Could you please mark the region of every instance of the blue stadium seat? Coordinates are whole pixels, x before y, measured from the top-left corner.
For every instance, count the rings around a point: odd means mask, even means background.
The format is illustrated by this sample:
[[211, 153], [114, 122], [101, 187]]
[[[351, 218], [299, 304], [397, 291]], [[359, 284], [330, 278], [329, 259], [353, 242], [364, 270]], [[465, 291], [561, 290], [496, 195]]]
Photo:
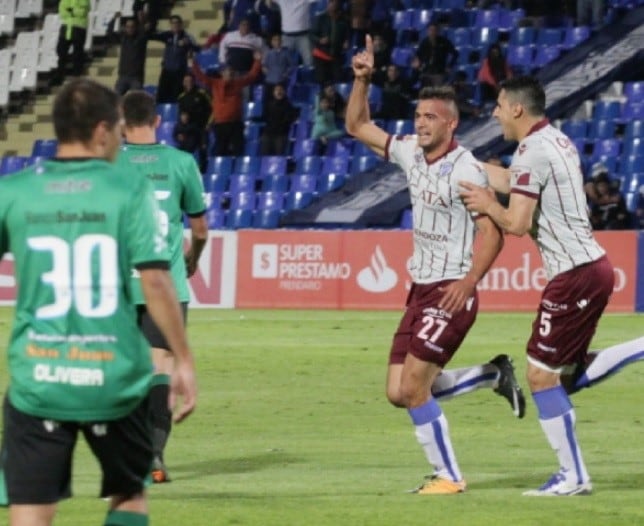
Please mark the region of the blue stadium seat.
[[240, 173], [242, 174], [234, 174], [230, 176], [229, 181], [229, 187], [228, 191], [232, 194], [243, 192], [254, 192], [255, 190], [256, 179], [255, 174], [248, 173], [248, 174]]
[[592, 120], [589, 127], [588, 134], [588, 138], [593, 140], [598, 139], [607, 139], [615, 137], [616, 123], [612, 120]]
[[226, 216], [225, 224], [226, 228], [235, 230], [240, 229], [251, 228], [252, 224], [254, 211], [250, 209], [236, 209], [234, 210], [229, 210]]
[[1, 159], [0, 164], [0, 175], [5, 175], [16, 172], [22, 169], [26, 166], [26, 158], [21, 156], [6, 156]]
[[301, 83], [294, 83], [289, 90], [289, 99], [292, 103], [298, 105], [309, 104], [314, 104], [316, 97], [319, 93], [319, 87], [317, 84]]
[[201, 70], [207, 73], [215, 72], [219, 67], [219, 55], [218, 50], [214, 49], [205, 49], [196, 54], [195, 59]]
[[303, 173], [295, 173], [290, 178], [290, 192], [304, 192], [314, 194], [317, 190], [317, 180], [318, 176], [317, 174]]
[[624, 178], [621, 189], [619, 189], [623, 192], [638, 192], [640, 188], [644, 187], [644, 172], [640, 172], [638, 173], [627, 173]]
[[269, 175], [285, 175], [287, 171], [287, 157], [283, 156], [279, 156], [265, 156], [261, 158], [260, 169], [261, 176], [265, 177]]
[[296, 85], [308, 84], [313, 85], [316, 83], [315, 70], [313, 66], [299, 65], [295, 73]]
[[498, 29], [494, 28], [489, 28], [485, 27], [483, 28], [472, 28], [471, 30], [470, 41], [472, 46], [479, 49], [487, 49], [492, 43], [496, 43], [498, 40]]
[[313, 174], [317, 176], [320, 173], [322, 165], [322, 157], [313, 155], [309, 155], [301, 157], [296, 157], [296, 164], [295, 169], [296, 173], [302, 173]]
[[255, 84], [252, 88], [252, 101], [255, 102], [259, 102], [263, 104], [266, 89], [264, 85], [265, 84]]
[[400, 68], [406, 68], [410, 67], [412, 60], [414, 56], [414, 50], [409, 47], [393, 47], [391, 54], [391, 62]]
[[562, 46], [565, 50], [569, 50], [575, 47], [590, 37], [590, 28], [587, 26], [577, 26], [575, 27], [570, 27], [566, 28], [562, 44]]
[[288, 190], [289, 178], [286, 174], [279, 174], [275, 174], [267, 175], [262, 178], [261, 188], [263, 192], [270, 191], [274, 191], [285, 192]]
[[48, 158], [54, 157], [56, 155], [57, 145], [57, 140], [36, 139], [33, 144], [31, 156], [36, 156]]
[[411, 207], [403, 210], [401, 217], [400, 225], [401, 229], [407, 230], [411, 230], [413, 227], [413, 216]]
[[229, 174], [221, 172], [214, 172], [206, 175], [206, 181], [204, 181], [205, 190], [208, 192], [223, 192], [227, 191], [229, 182]]
[[261, 210], [282, 210], [284, 201], [284, 192], [269, 191], [267, 192], [260, 192], [257, 196], [257, 200], [256, 209]]
[[638, 192], [627, 192], [624, 197], [625, 197], [625, 202], [627, 210], [632, 214], [635, 214], [638, 209], [643, 201], [642, 195]]
[[320, 173], [321, 175], [326, 174], [332, 173], [339, 174], [345, 174], [348, 172], [349, 162], [349, 157], [346, 155], [339, 155], [337, 156], [329, 157], [325, 157], [323, 161], [322, 166]]
[[644, 101], [644, 81], [633, 81], [631, 82], [625, 82], [623, 85], [623, 93], [629, 101], [636, 101], [634, 102]]
[[[246, 141], [255, 141], [259, 140], [261, 136], [261, 132], [263, 125], [263, 123], [256, 122], [252, 121], [244, 121], [244, 130], [243, 134]], [[253, 102], [248, 104], [254, 104]]]
[[636, 137], [644, 137], [644, 118], [636, 120], [634, 120], [626, 123], [624, 135], [624, 141], [626, 142]]
[[523, 74], [529, 74], [533, 66], [533, 60], [535, 48], [529, 45], [521, 46], [513, 46], [509, 45], [507, 49], [507, 59], [512, 69]]
[[351, 167], [350, 174], [357, 174], [368, 170], [374, 167], [380, 163], [380, 159], [372, 154], [367, 156], [362, 156], [356, 157], [354, 156], [351, 162]]
[[253, 228], [264, 229], [274, 229], [279, 227], [281, 212], [278, 210], [256, 210], [253, 215], [252, 226]]
[[375, 155], [374, 151], [372, 150], [362, 142], [356, 142], [358, 143], [354, 146], [354, 150], [353, 154], [354, 156], [358, 156]]
[[243, 105], [242, 112], [242, 117], [244, 121], [257, 120], [261, 120], [263, 115], [263, 101], [251, 101], [247, 102]]
[[241, 191], [237, 193], [231, 193], [230, 208], [232, 210], [254, 210], [256, 207], [256, 195], [254, 191]]
[[624, 103], [621, 117], [621, 121], [628, 123], [634, 121], [639, 121], [644, 119], [644, 100], [638, 101], [633, 101], [629, 100]]
[[461, 46], [470, 46], [471, 44], [470, 30], [467, 28], [454, 28], [450, 34], [449, 38], [452, 42], [457, 49]]
[[561, 129], [562, 132], [572, 139], [586, 138], [588, 134], [588, 122], [585, 120], [567, 120], [562, 122]]
[[317, 189], [320, 194], [329, 192], [334, 191], [340, 188], [346, 183], [346, 177], [344, 173], [331, 173], [321, 174], [318, 178], [318, 182]]
[[619, 156], [621, 147], [621, 142], [619, 139], [612, 138], [608, 139], [599, 139], [594, 142], [592, 157], [593, 161], [597, 160], [601, 156]]
[[246, 140], [244, 144], [244, 153], [243, 151], [244, 156], [259, 157], [261, 153], [261, 148], [260, 139]]
[[412, 16], [414, 12], [411, 10], [406, 9], [404, 10], [398, 10], [393, 12], [391, 23], [391, 26], [394, 31], [403, 31], [413, 29], [413, 25]]
[[557, 47], [545, 45], [541, 45], [543, 46], [538, 46], [534, 60], [534, 64], [538, 69], [556, 60], [560, 57], [561, 53], [560, 49]]
[[[372, 112], [375, 112], [379, 110], [382, 103], [382, 88], [374, 84], [370, 84], [368, 94], [368, 101]], [[348, 97], [344, 99], [348, 101]]]
[[533, 27], [518, 27], [511, 31], [510, 36], [509, 43], [510, 45], [519, 46], [531, 45], [534, 44], [536, 36], [536, 29]]
[[156, 134], [157, 141], [162, 144], [176, 147], [177, 145], [173, 135], [174, 129], [176, 123], [171, 121], [162, 122], [157, 129]]
[[512, 10], [506, 9], [500, 9], [499, 15], [498, 28], [501, 31], [505, 32], [509, 32], [513, 29], [519, 26], [520, 21], [525, 17], [525, 9], [520, 8]]
[[414, 133], [414, 122], [409, 119], [404, 120], [390, 120], [386, 122], [385, 131], [392, 135], [406, 135]]
[[161, 118], [162, 123], [167, 122], [176, 123], [178, 119], [178, 103], [163, 103], [156, 106], [157, 113]]
[[481, 10], [477, 12], [474, 26], [480, 28], [485, 27], [498, 28], [500, 25], [500, 17], [499, 10], [492, 9], [490, 10]]
[[415, 15], [413, 16], [412, 25], [413, 28], [424, 37], [424, 34], [428, 25], [432, 22], [433, 13], [431, 9], [420, 9], [415, 11]]
[[235, 159], [233, 167], [233, 173], [238, 174], [252, 174], [254, 175], [259, 174], [261, 159], [259, 156], [240, 156]]
[[466, 65], [470, 63], [470, 58], [472, 54], [472, 51], [477, 49], [473, 47], [468, 45], [463, 45], [457, 48], [458, 53], [456, 62], [457, 66]]
[[624, 141], [623, 150], [623, 154], [626, 155], [644, 156], [644, 137], [634, 137], [628, 141]]
[[313, 192], [291, 191], [286, 195], [285, 204], [285, 209], [287, 210], [300, 209], [304, 208], [310, 204], [313, 200], [314, 195]]
[[342, 96], [347, 101], [352, 87], [352, 84], [348, 82], [341, 82], [335, 84], [336, 92]]
[[232, 172], [234, 158], [229, 156], [210, 156], [208, 160], [206, 172], [209, 173], [216, 173], [228, 177]]
[[352, 138], [339, 138], [337, 139], [333, 139], [328, 141], [325, 153], [326, 156], [349, 156], [352, 154], [355, 142]]
[[644, 172], [644, 155], [636, 156], [638, 155], [623, 155], [620, 159], [618, 170], [619, 173], [624, 174], [630, 174], [635, 173]]
[[310, 138], [312, 127], [312, 122], [300, 120], [292, 123], [289, 130], [289, 139], [293, 141], [298, 141]]
[[563, 30], [560, 28], [540, 28], [537, 33], [536, 42], [537, 46], [547, 46], [559, 48], [562, 44], [563, 38]]
[[208, 208], [206, 215], [206, 219], [208, 223], [208, 227], [211, 229], [222, 229], [225, 227], [226, 211], [219, 208]]
[[293, 156], [297, 159], [301, 157], [308, 156], [315, 156], [319, 154], [320, 148], [320, 143], [315, 139], [309, 139], [304, 139], [296, 140], [294, 144], [293, 151]]
[[618, 158], [614, 156], [601, 155], [593, 162], [598, 162], [604, 164], [608, 170], [611, 175], [617, 173], [618, 163]]
[[611, 120], [620, 119], [622, 112], [622, 105], [620, 101], [616, 100], [598, 100], [594, 103], [592, 115], [593, 120]]
[[156, 99], [157, 87], [156, 85], [145, 85], [143, 88], [144, 91]]

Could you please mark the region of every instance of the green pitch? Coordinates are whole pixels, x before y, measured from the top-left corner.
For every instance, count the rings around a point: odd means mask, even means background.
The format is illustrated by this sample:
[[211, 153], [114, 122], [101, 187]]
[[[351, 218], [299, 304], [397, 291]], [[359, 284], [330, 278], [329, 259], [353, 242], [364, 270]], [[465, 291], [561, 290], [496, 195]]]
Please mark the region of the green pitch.
[[[383, 393], [388, 349], [400, 312], [191, 310], [189, 332], [198, 361], [200, 398], [197, 412], [185, 423], [175, 427], [166, 458], [174, 482], [150, 488], [151, 523], [157, 525], [342, 526], [459, 525], [644, 525], [644, 392], [644, 366], [636, 363], [598, 387], [576, 395], [579, 438], [594, 485], [594, 496], [543, 500], [521, 496], [521, 491], [539, 486], [559, 467], [539, 427], [532, 400], [524, 420], [516, 420], [505, 400], [486, 389], [442, 403], [461, 468], [469, 486], [463, 496], [423, 497], [404, 492], [418, 485], [429, 469], [405, 411], [389, 407]], [[530, 330], [531, 314], [482, 314], [451, 365], [460, 366], [487, 361], [499, 352], [513, 355], [524, 390], [524, 347]], [[78, 450], [74, 471], [74, 498], [61, 504], [57, 526], [102, 525], [106, 503], [98, 499], [97, 465], [83, 444]], [[643, 335], [644, 315], [606, 315], [601, 323], [592, 348], [598, 348]], [[6, 342], [11, 310], [0, 310], [0, 337]], [[6, 369], [3, 364], [0, 391], [6, 390]], [[0, 524], [6, 524], [6, 511], [0, 510]]]

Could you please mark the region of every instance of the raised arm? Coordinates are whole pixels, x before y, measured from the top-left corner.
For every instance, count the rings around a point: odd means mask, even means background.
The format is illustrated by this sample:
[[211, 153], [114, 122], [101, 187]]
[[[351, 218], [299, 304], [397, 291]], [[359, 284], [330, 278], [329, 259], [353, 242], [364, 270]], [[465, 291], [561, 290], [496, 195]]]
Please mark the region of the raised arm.
[[389, 135], [371, 121], [368, 100], [368, 95], [370, 80], [374, 65], [373, 45], [371, 37], [367, 34], [365, 50], [355, 55], [352, 60], [352, 66], [354, 74], [354, 80], [345, 111], [345, 126], [348, 133], [380, 155], [384, 157]]

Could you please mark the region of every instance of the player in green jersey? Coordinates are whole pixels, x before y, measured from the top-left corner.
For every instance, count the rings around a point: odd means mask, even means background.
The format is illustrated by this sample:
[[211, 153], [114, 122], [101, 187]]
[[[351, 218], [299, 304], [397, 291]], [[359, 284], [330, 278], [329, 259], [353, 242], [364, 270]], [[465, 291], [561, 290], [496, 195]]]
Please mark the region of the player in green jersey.
[[[150, 179], [159, 207], [158, 215], [160, 227], [169, 247], [171, 274], [185, 318], [190, 297], [187, 278], [195, 272], [200, 255], [207, 240], [208, 227], [205, 215], [206, 208], [202, 178], [195, 160], [190, 154], [156, 142], [156, 130], [160, 123], [154, 98], [144, 91], [129, 91], [122, 99], [125, 124], [125, 142], [117, 159], [117, 165], [133, 176], [139, 175], [138, 179]], [[172, 347], [163, 336], [150, 316], [141, 293], [138, 275], [135, 274], [132, 285], [134, 301], [138, 306], [140, 327], [152, 347], [154, 373], [150, 395], [150, 403], [153, 431], [153, 444], [154, 458], [152, 476], [155, 483], [170, 481], [164, 462], [163, 454], [171, 428], [172, 416], [168, 405], [169, 381], [173, 366]], [[191, 243], [184, 255], [184, 213], [188, 216], [191, 233]]]
[[89, 79], [77, 79], [63, 86], [53, 105], [53, 122], [59, 145], [56, 158], [0, 179], [0, 254], [13, 253], [18, 292], [14, 323], [8, 349], [10, 383], [4, 406], [3, 451], [0, 476], [0, 496], [9, 502], [9, 525], [52, 525], [58, 501], [70, 496], [72, 456], [78, 433], [82, 433], [102, 469], [101, 496], [110, 498], [105, 526], [145, 526], [149, 522], [144, 484], [153, 458], [148, 410], [148, 396], [152, 372], [149, 346], [136, 324], [136, 309], [131, 297], [131, 271], [139, 270], [141, 287], [150, 312], [175, 353], [173, 387], [183, 400], [174, 417], [178, 422], [190, 414], [196, 405], [196, 387], [193, 358], [187, 342], [179, 305], [169, 272], [169, 254], [157, 220], [157, 205], [149, 182], [113, 165], [121, 140], [121, 112], [116, 93]]

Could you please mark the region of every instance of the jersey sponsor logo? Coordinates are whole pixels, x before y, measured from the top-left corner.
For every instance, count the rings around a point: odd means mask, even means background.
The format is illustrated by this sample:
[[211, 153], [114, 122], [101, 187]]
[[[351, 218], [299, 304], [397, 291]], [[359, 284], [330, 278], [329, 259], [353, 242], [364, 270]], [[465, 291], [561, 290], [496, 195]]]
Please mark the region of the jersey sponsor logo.
[[454, 166], [452, 162], [444, 162], [440, 165], [438, 175], [440, 177], [444, 177], [450, 174], [453, 170]]
[[523, 144], [520, 144], [517, 151], [519, 156], [523, 154], [527, 149], [527, 145], [525, 143], [521, 143]]
[[545, 344], [539, 342], [537, 345], [538, 348], [544, 352], [549, 353], [555, 353], [557, 352], [557, 348], [555, 347], [546, 346]]
[[67, 194], [84, 193], [90, 191], [92, 188], [92, 183], [87, 180], [76, 180], [71, 179], [64, 181], [52, 181], [45, 185], [44, 193], [63, 194]]
[[449, 206], [443, 195], [439, 193], [428, 191], [430, 190], [422, 190], [419, 194], [419, 198], [427, 205], [431, 208], [448, 208]]
[[414, 235], [430, 241], [448, 242], [448, 235], [432, 232], [428, 232], [415, 228], [414, 231]]
[[516, 178], [516, 184], [519, 185], [529, 185], [530, 183], [530, 173], [526, 172], [519, 174]]
[[33, 377], [35, 381], [40, 382], [47, 383], [66, 384], [80, 386], [100, 386], [104, 385], [104, 373], [102, 369], [94, 369], [74, 367], [58, 366], [52, 366], [45, 364], [36, 364], [33, 369]]
[[370, 265], [364, 268], [357, 274], [356, 281], [361, 288], [369, 292], [378, 293], [382, 293], [390, 290], [395, 287], [398, 281], [398, 274], [391, 268], [390, 268], [380, 246], [377, 244], [370, 260]]
[[542, 302], [542, 306], [547, 310], [555, 312], [560, 311], [564, 311], [568, 309], [568, 305], [566, 304], [562, 304], [553, 302], [547, 299], [543, 299]]
[[568, 138], [558, 137], [556, 139], [557, 144], [562, 148], [567, 148], [571, 145], [571, 141]]

